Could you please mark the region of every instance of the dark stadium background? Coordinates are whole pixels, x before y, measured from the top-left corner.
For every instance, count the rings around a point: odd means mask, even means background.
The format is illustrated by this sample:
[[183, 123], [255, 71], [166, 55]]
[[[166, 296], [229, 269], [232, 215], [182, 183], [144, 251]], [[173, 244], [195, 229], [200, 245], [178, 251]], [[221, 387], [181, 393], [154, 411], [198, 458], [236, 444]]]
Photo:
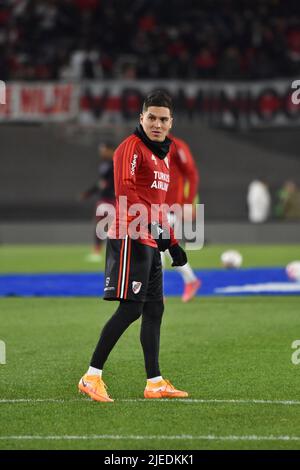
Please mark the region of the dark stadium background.
[[[188, 141], [197, 160], [201, 176], [200, 202], [205, 204], [205, 215], [209, 237], [213, 241], [222, 241], [222, 223], [226, 224], [223, 241], [297, 241], [299, 231], [296, 220], [286, 224], [275, 218], [276, 195], [285, 180], [291, 179], [300, 185], [299, 134], [300, 110], [291, 100], [292, 82], [300, 77], [300, 29], [299, 2], [290, 0], [214, 1], [172, 0], [168, 2], [87, 0], [6, 1], [0, 4], [0, 79], [7, 83], [7, 106], [0, 105], [0, 123], [1, 161], [0, 186], [1, 242], [58, 241], [88, 242], [90, 238], [90, 222], [93, 204], [78, 204], [77, 195], [96, 178], [98, 144], [108, 138], [117, 143], [134, 128], [145, 93], [156, 88], [167, 89], [175, 100], [175, 132]], [[268, 223], [254, 229], [247, 227], [247, 186], [255, 178], [265, 178], [271, 190], [273, 210]], [[59, 234], [55, 239], [41, 229], [37, 238], [36, 225], [46, 221], [57, 224]], [[76, 231], [71, 227], [76, 221]]]

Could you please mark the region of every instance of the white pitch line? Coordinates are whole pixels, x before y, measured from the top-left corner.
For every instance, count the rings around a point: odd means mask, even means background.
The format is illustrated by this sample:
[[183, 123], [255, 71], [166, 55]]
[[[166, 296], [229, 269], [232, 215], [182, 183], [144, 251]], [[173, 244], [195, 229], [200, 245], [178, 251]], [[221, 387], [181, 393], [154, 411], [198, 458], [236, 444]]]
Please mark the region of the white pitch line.
[[[274, 400], [252, 399], [171, 399], [167, 401], [168, 403], [176, 401], [178, 403], [182, 402], [185, 403], [201, 403], [206, 404], [204, 403], [237, 404], [268, 404], [291, 405], [300, 405], [300, 401], [294, 400]], [[128, 402], [132, 402], [139, 401], [143, 402], [148, 401], [155, 401], [166, 402], [165, 399], [147, 400], [143, 399], [123, 399], [117, 401]]]
[[[123, 402], [132, 403], [151, 403], [155, 402], [174, 403], [180, 403], [195, 404], [193, 403], [212, 404], [260, 404], [283, 405], [300, 405], [300, 400], [274, 400], [252, 399], [174, 399], [161, 399], [149, 400], [141, 398], [139, 399], [116, 399], [115, 403]], [[43, 399], [39, 398], [35, 399], [28, 399], [24, 398], [20, 399], [0, 399], [0, 404], [7, 404], [30, 403], [34, 404], [37, 403], [61, 403], [84, 402], [89, 402], [91, 401], [87, 396], [86, 398], [62, 399], [49, 398]]]
[[226, 436], [208, 435], [200, 435], [196, 436], [190, 435], [151, 435], [147, 436], [139, 435], [61, 435], [63, 436], [55, 435], [44, 436], [38, 435], [13, 435], [9, 436], [0, 436], [0, 440], [4, 441], [13, 440], [199, 440], [222, 441], [300, 441], [300, 436], [290, 436], [286, 435], [280, 436], [275, 436], [271, 435], [267, 436], [251, 435], [230, 435]]
[[67, 400], [63, 399], [54, 399], [48, 398], [46, 399], [0, 399], [0, 404], [5, 404], [32, 403], [66, 403], [77, 402], [84, 401], [81, 399], [71, 399]]

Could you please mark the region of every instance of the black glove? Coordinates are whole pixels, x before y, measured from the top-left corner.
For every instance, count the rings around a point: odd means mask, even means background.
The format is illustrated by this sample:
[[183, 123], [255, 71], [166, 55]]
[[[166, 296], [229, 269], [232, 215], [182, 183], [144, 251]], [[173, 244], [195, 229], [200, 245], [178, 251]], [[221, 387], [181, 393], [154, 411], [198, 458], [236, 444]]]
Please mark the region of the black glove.
[[148, 229], [152, 236], [155, 240], [157, 244], [159, 251], [164, 251], [168, 249], [171, 243], [169, 230], [168, 230], [164, 228], [157, 222], [153, 222], [148, 225]]
[[185, 252], [178, 243], [169, 247], [169, 251], [173, 261], [172, 266], [184, 266], [187, 262], [187, 257]]

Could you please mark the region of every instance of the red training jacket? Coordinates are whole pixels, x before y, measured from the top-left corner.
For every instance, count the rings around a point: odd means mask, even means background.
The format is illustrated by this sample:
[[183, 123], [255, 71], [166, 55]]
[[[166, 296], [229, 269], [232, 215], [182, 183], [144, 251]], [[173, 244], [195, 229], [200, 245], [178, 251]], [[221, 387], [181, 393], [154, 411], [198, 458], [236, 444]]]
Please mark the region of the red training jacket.
[[153, 247], [157, 247], [156, 242], [148, 232], [148, 224], [151, 220], [151, 209], [152, 207], [154, 218], [153, 220], [158, 221], [169, 228], [171, 235], [171, 245], [177, 243], [172, 230], [170, 229], [166, 218], [166, 214], [162, 214], [153, 209], [153, 204], [162, 205], [165, 201], [167, 192], [169, 187], [170, 179], [169, 165], [170, 167], [169, 154], [162, 160], [155, 156], [152, 152], [142, 141], [139, 137], [133, 134], [123, 141], [115, 151], [113, 160], [114, 162], [114, 181], [116, 200], [116, 217], [107, 235], [111, 238], [123, 238], [127, 234], [131, 235], [127, 225], [136, 217], [123, 209], [120, 203], [120, 196], [127, 196], [127, 210], [132, 205], [137, 203], [143, 204], [146, 210], [146, 219], [142, 220], [139, 242]]
[[[181, 205], [186, 204], [192, 204], [197, 194], [199, 179], [199, 173], [190, 149], [186, 142], [172, 135], [168, 136], [172, 141], [170, 149], [171, 156], [170, 173], [170, 184], [166, 198], [166, 203], [171, 206], [171, 205], [176, 203]], [[185, 186], [188, 182], [188, 194], [185, 196]]]

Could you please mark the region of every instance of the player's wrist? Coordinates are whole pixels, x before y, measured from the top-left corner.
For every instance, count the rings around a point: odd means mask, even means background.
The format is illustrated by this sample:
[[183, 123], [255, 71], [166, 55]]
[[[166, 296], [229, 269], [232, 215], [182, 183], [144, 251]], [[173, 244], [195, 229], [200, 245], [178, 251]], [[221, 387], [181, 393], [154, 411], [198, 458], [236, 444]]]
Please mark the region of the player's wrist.
[[159, 222], [155, 221], [153, 222], [152, 220], [152, 222], [148, 224], [148, 228], [149, 232], [156, 243], [159, 250], [159, 251], [163, 251], [167, 250], [170, 246], [171, 242], [171, 237], [169, 228], [163, 226]]
[[187, 262], [187, 256], [185, 252], [181, 246], [180, 247], [179, 243], [174, 243], [176, 244], [172, 245], [169, 247], [169, 251], [173, 261], [172, 266], [184, 266]]

